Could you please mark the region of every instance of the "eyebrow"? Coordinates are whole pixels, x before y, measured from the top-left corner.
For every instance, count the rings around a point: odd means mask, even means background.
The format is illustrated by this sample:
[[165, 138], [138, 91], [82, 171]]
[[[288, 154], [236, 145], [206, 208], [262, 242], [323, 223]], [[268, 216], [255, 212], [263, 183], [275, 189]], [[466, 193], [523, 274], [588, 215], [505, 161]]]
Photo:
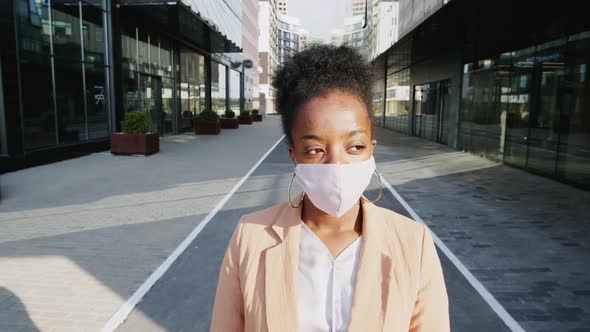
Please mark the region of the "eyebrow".
[[359, 129], [352, 131], [346, 135], [349, 137], [351, 137], [355, 135], [363, 133], [363, 134], [367, 134], [368, 133], [364, 130], [362, 129]]
[[[301, 137], [302, 140], [322, 140], [322, 138], [320, 136], [312, 134], [306, 134]], [[352, 131], [345, 135], [348, 137], [351, 137], [355, 135], [363, 133], [364, 134], [368, 133], [364, 130], [362, 129], [358, 129]]]
[[316, 135], [310, 134], [309, 134], [302, 136], [301, 139], [306, 140], [322, 140], [322, 138]]

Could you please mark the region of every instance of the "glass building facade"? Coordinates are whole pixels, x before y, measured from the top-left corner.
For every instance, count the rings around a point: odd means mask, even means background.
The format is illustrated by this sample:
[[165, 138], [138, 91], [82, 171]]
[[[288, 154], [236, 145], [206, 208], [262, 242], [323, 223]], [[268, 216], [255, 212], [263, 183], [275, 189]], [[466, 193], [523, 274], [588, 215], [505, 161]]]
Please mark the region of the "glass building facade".
[[[193, 51], [185, 47], [180, 47], [180, 100], [181, 120], [178, 126], [181, 131], [192, 131], [192, 119], [205, 109], [207, 104], [206, 75], [206, 60], [204, 56]], [[170, 94], [173, 95], [173, 89], [170, 89]]]
[[181, 1], [173, 5], [165, 1], [115, 0], [6, 0], [0, 6], [3, 47], [0, 51], [0, 172], [11, 170], [109, 148], [110, 134], [121, 130], [120, 124], [127, 112], [138, 111], [145, 113], [150, 119], [150, 131], [164, 135], [171, 135], [193, 130], [192, 121], [202, 110], [211, 109], [221, 114], [229, 107], [239, 113], [243, 96], [242, 69], [239, 65], [242, 38], [241, 31], [241, 9], [239, 0]]
[[211, 82], [212, 100], [212, 110], [216, 112], [220, 115], [224, 113], [227, 108], [227, 67], [219, 63], [213, 62], [212, 65], [212, 78]]
[[[379, 126], [441, 143], [510, 165], [586, 188], [590, 188], [590, 108], [586, 104], [590, 96], [587, 67], [590, 62], [590, 25], [587, 21], [571, 18], [571, 10], [567, 8], [544, 9], [538, 16], [529, 20], [525, 29], [522, 25], [514, 26], [490, 19], [482, 26], [480, 18], [461, 15], [484, 6], [490, 18], [497, 14], [483, 4], [465, 1], [451, 1], [422, 22], [373, 62], [376, 68], [374, 89], [375, 113]], [[504, 14], [516, 18], [529, 7], [525, 1]]]
[[587, 80], [586, 66], [590, 61], [590, 30], [523, 49], [503, 53], [493, 57], [464, 65], [461, 101], [462, 110], [460, 140], [464, 149], [480, 154], [492, 159], [547, 175], [586, 185], [590, 185], [590, 109], [587, 104], [590, 96], [590, 89]]
[[103, 27], [103, 19], [104, 9], [98, 4], [81, 1], [62, 1], [50, 2], [39, 0], [16, 0], [16, 23], [19, 34], [17, 40], [19, 60], [20, 83], [29, 93], [34, 92], [34, 96], [22, 97], [22, 114], [23, 145], [26, 150], [30, 150], [70, 142], [75, 142], [109, 137], [109, 130], [107, 118], [109, 112], [108, 105], [105, 101], [105, 81], [106, 77], [105, 56], [105, 31]]

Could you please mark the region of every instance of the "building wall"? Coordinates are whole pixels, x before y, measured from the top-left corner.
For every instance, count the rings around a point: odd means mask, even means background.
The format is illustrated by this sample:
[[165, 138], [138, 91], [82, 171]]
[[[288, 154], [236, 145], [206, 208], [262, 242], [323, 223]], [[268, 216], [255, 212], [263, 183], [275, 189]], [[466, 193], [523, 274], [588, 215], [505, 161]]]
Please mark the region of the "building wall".
[[373, 3], [371, 21], [370, 41], [371, 47], [371, 59], [374, 59], [386, 50], [398, 40], [399, 14], [399, 1], [389, 0], [390, 1], [376, 0]]
[[293, 55], [301, 49], [300, 40], [301, 35], [305, 33], [301, 26], [299, 19], [285, 15], [279, 15], [277, 24], [278, 30], [278, 59], [279, 65], [285, 62], [287, 58]]
[[260, 74], [258, 70], [259, 65], [258, 54], [259, 35], [258, 18], [259, 7], [258, 0], [245, 0], [242, 2], [243, 20], [243, 59], [248, 59], [252, 61], [252, 68], [244, 68], [244, 107], [249, 110], [259, 108], [258, 100], [259, 98], [259, 78]]
[[365, 7], [368, 1], [370, 6], [370, 4], [371, 0], [351, 0], [351, 11], [352, 15], [350, 16], [364, 16], [366, 8]]
[[[590, 26], [584, 18], [564, 8], [547, 8], [536, 17], [530, 17], [525, 29], [515, 29], [523, 23], [512, 18], [522, 17], [522, 12], [529, 10], [531, 2], [505, 13], [506, 20], [498, 21], [491, 4], [452, 1], [411, 31], [376, 60], [377, 70], [374, 93], [382, 109], [376, 110], [382, 126], [437, 142], [500, 162], [590, 189], [590, 109], [586, 104], [590, 95], [590, 84], [587, 78], [587, 66], [590, 61]], [[479, 11], [484, 14], [467, 17], [462, 13]]]
[[367, 59], [369, 58], [371, 50], [370, 43], [370, 24], [367, 23], [365, 27], [363, 27], [364, 20], [364, 16], [353, 16], [344, 19], [344, 26], [342, 30], [342, 44], [349, 46], [355, 49], [360, 53]]
[[[240, 109], [241, 101], [240, 67], [235, 69], [236, 59], [241, 57], [236, 45], [242, 45], [241, 12], [240, 1], [184, 1], [173, 8], [166, 4], [122, 6], [100, 1], [67, 2], [15, 0], [2, 2], [0, 7], [3, 47], [0, 53], [1, 110], [5, 122], [0, 121], [0, 172], [65, 159], [93, 151], [109, 149], [110, 134], [120, 130], [120, 123], [128, 111], [143, 111], [150, 119], [150, 130], [164, 135], [176, 134], [191, 129], [191, 118], [201, 111], [214, 106], [222, 112], [227, 108]], [[154, 11], [171, 9], [165, 23]], [[230, 16], [229, 21], [223, 28], [216, 20], [220, 15]], [[210, 21], [206, 24], [191, 12], [198, 9]], [[238, 32], [239, 39], [225, 39], [222, 33], [221, 29], [231, 36]], [[191, 29], [197, 29], [205, 34], [194, 34]], [[217, 8], [205, 15], [205, 8]], [[246, 48], [257, 57], [256, 51], [252, 51], [250, 45]], [[229, 52], [217, 56], [212, 52]]]
[[287, 15], [287, 0], [277, 0], [277, 9], [278, 13], [282, 14], [283, 15]]
[[[459, 126], [459, 114], [461, 95], [461, 87], [462, 77], [461, 73], [462, 67], [461, 51], [455, 50], [432, 57], [411, 67], [410, 83], [414, 92], [417, 85], [447, 81], [450, 89], [449, 96], [449, 102], [444, 106], [446, 127], [444, 129], [447, 140], [445, 144], [456, 149], [460, 147], [458, 142]], [[412, 105], [415, 103], [415, 93], [410, 95]]]
[[277, 8], [277, 2], [274, 0], [260, 0], [259, 23], [260, 30], [259, 49], [259, 58], [261, 66], [260, 71], [260, 83], [259, 88], [260, 110], [267, 113], [274, 112], [274, 90], [271, 85], [271, 79], [274, 75], [279, 65], [279, 38], [278, 17], [280, 14]]
[[333, 29], [331, 33], [331, 39], [330, 43], [333, 45], [338, 46], [342, 45], [343, 41], [343, 36], [344, 34], [342, 29]]
[[206, 21], [213, 24], [218, 30], [230, 40], [235, 43], [238, 47], [242, 47], [242, 0], [180, 0], [190, 7], [196, 13]]
[[464, 64], [461, 97], [460, 141], [462, 148], [476, 154], [545, 175], [561, 179], [590, 188], [590, 138], [590, 108], [588, 104], [590, 93], [590, 84], [587, 77], [587, 65], [590, 61], [590, 30], [531, 45], [528, 47], [498, 54], [477, 61]]
[[399, 3], [400, 20], [399, 29], [399, 39], [404, 36], [433, 14], [450, 0], [400, 0]]

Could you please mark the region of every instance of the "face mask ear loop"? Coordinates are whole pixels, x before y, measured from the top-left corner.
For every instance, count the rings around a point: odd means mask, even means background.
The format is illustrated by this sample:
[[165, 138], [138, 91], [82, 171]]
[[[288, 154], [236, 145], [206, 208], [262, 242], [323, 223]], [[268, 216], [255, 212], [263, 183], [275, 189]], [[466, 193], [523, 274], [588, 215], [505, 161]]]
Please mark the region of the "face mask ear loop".
[[302, 203], [304, 199], [305, 193], [305, 192], [301, 195], [301, 199], [300, 200], [296, 206], [292, 203], [291, 196], [291, 190], [292, 184], [296, 175], [295, 168], [296, 170], [297, 163], [294, 157], [293, 160], [295, 162], [295, 166], [292, 178], [291, 178], [288, 189], [288, 196], [289, 204], [290, 204], [292, 208], [298, 208]]

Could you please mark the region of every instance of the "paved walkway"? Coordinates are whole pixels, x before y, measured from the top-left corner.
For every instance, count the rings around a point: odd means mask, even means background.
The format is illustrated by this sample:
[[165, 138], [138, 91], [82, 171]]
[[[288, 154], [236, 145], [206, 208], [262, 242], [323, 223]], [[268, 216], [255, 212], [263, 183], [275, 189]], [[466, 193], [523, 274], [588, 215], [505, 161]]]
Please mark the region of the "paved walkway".
[[0, 204], [0, 331], [99, 331], [112, 315], [218, 202], [282, 135], [276, 119], [235, 130], [224, 130], [220, 136], [185, 135], [163, 138], [160, 153], [149, 157], [114, 157], [107, 152], [1, 175], [3, 199]]
[[[3, 199], [0, 208], [0, 331], [99, 331], [112, 315], [281, 136], [278, 118], [270, 117], [266, 122], [213, 137], [179, 136], [164, 139], [161, 153], [151, 157], [116, 157], [100, 154], [8, 174], [2, 176]], [[378, 130], [379, 145], [375, 155], [380, 172], [433, 231], [526, 331], [587, 331], [590, 324], [590, 278], [583, 268], [589, 256], [588, 207], [590, 193], [416, 138], [403, 136], [387, 130]], [[207, 331], [211, 312], [219, 265], [232, 230], [240, 215], [284, 201], [292, 169], [284, 144], [279, 144], [249, 177], [131, 313], [117, 331]], [[439, 251], [449, 291], [453, 331], [509, 331], [505, 324], [446, 256]], [[396, 198], [387, 190], [378, 205], [409, 215]], [[375, 182], [367, 195], [376, 194]]]
[[[590, 258], [590, 192], [579, 190], [558, 182], [468, 154], [449, 149], [444, 146], [412, 137], [392, 133], [387, 135], [380, 135], [382, 144], [388, 146], [383, 155], [377, 156], [383, 162], [380, 167], [388, 180], [417, 213], [523, 328], [527, 331], [590, 331], [590, 276], [587, 265]], [[474, 319], [465, 311], [454, 318], [463, 321]], [[451, 302], [462, 302], [461, 298], [451, 297]]]

